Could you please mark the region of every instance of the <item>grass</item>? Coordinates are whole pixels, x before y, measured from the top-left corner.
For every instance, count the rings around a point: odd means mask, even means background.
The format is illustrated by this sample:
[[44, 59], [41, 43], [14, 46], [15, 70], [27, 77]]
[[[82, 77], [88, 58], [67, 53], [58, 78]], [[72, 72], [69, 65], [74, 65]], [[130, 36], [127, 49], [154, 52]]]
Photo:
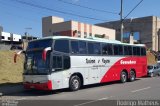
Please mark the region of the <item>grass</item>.
[[147, 63], [148, 65], [155, 64], [157, 63], [154, 55], [148, 51], [147, 52]]
[[14, 63], [14, 56], [15, 52], [13, 51], [0, 51], [0, 84], [9, 83], [17, 83], [22, 82], [23, 65], [24, 61], [24, 57], [21, 55], [17, 57], [17, 63]]

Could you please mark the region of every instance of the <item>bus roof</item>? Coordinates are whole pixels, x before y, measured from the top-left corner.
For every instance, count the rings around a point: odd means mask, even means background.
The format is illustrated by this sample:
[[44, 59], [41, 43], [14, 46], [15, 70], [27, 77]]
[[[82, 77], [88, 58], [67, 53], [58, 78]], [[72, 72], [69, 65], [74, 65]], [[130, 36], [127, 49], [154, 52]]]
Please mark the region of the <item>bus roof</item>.
[[32, 41], [37, 41], [41, 40], [50, 39], [56, 40], [57, 39], [66, 39], [77, 40], [90, 41], [99, 42], [106, 43], [110, 43], [119, 44], [126, 45], [139, 46], [146, 46], [143, 44], [133, 44], [123, 43], [117, 40], [110, 40], [102, 38], [91, 37], [85, 38], [72, 37], [66, 36], [51, 36], [49, 37], [45, 37], [38, 39]]

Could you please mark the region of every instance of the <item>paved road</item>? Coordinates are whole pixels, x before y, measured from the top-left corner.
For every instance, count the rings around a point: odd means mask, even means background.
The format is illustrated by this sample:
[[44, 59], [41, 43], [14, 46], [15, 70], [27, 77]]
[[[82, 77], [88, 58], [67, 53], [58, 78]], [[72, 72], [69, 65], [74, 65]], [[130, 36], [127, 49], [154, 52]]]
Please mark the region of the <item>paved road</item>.
[[121, 83], [116, 82], [97, 85], [86, 86], [82, 89], [78, 91], [72, 92], [68, 91], [67, 89], [63, 90], [59, 90], [50, 92], [36, 91], [25, 91], [20, 93], [12, 94], [5, 96], [3, 96], [3, 99], [8, 98], [9, 98], [21, 101], [24, 100], [52, 100], [52, 103], [55, 99], [57, 104], [58, 103], [57, 100], [61, 103], [62, 103], [62, 99], [64, 104], [68, 105], [77, 106], [83, 106], [96, 105], [94, 106], [104, 103], [101, 101], [110, 100], [160, 100], [160, 77], [155, 77], [153, 78], [140, 78], [133, 82], [128, 82], [123, 84]]

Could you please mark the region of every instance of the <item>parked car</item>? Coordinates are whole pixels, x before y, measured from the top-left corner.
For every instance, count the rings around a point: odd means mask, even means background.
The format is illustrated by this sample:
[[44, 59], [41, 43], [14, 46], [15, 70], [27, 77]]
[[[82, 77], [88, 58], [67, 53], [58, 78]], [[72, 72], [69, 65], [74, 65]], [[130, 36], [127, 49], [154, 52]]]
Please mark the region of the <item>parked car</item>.
[[147, 70], [148, 68], [148, 75], [149, 77], [153, 77], [157, 75], [160, 76], [160, 66], [157, 64], [153, 64], [155, 65], [148, 65]]

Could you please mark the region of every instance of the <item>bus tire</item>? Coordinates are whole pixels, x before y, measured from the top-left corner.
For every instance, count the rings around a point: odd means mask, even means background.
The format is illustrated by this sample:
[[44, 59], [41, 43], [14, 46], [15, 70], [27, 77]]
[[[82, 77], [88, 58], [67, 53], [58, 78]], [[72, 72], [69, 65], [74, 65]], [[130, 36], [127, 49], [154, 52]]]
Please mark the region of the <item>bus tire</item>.
[[130, 73], [129, 81], [132, 82], [136, 79], [136, 75], [135, 71], [131, 70]]
[[69, 83], [69, 88], [71, 91], [75, 91], [79, 90], [81, 86], [81, 82], [80, 78], [76, 75], [72, 75], [74, 76], [71, 76]]
[[127, 73], [124, 71], [122, 71], [120, 77], [120, 79], [121, 83], [125, 83], [127, 80]]

